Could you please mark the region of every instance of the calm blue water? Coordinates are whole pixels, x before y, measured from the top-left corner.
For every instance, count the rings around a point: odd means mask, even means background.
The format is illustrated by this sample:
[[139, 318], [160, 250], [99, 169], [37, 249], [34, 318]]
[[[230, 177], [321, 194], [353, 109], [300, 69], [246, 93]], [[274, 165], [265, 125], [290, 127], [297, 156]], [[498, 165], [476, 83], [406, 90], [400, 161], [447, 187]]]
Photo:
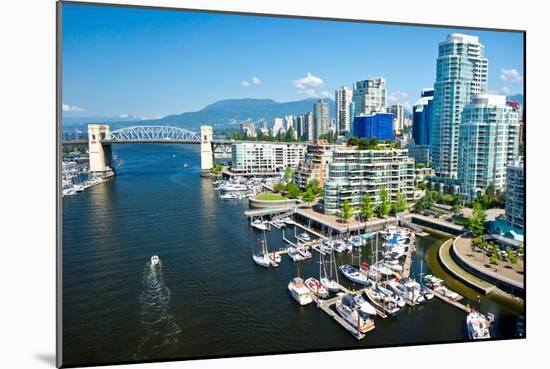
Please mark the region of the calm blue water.
[[[261, 234], [249, 228], [243, 212], [248, 207], [245, 201], [224, 201], [219, 199], [209, 179], [200, 178], [199, 147], [192, 145], [119, 145], [114, 151], [123, 162], [115, 179], [63, 200], [63, 257], [64, 365], [172, 358], [190, 358], [229, 355], [312, 350], [462, 340], [467, 338], [464, 313], [435, 299], [421, 306], [406, 309], [388, 320], [376, 319], [376, 329], [359, 342], [324, 313], [312, 306], [298, 307], [287, 291], [288, 280], [296, 273], [296, 266], [286, 256], [278, 269], [267, 270], [256, 266], [251, 259], [251, 248], [257, 246]], [[501, 337], [512, 336], [515, 312], [498, 301], [483, 299], [482, 310], [490, 310], [497, 315], [497, 334]], [[418, 241], [418, 259], [414, 262], [415, 273], [420, 270], [420, 257], [424, 257], [423, 272], [438, 267], [434, 252], [443, 239], [427, 237]], [[300, 264], [301, 274], [306, 277], [318, 274], [318, 264], [311, 260]], [[280, 231], [268, 232], [268, 244], [271, 249], [283, 247]], [[147, 264], [153, 254], [160, 255], [161, 265], [157, 272]], [[459, 284], [457, 290], [473, 300], [477, 294]], [[370, 261], [367, 247], [361, 256], [362, 261]], [[348, 255], [338, 258], [338, 264], [349, 261]], [[293, 234], [293, 229], [287, 229], [288, 237]]]

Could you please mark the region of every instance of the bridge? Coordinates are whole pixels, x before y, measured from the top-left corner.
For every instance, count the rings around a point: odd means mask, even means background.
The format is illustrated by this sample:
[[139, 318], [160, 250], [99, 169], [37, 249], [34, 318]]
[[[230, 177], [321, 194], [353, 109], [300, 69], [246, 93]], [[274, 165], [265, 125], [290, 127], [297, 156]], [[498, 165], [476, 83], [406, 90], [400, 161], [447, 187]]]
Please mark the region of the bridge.
[[214, 157], [226, 156], [231, 154], [231, 145], [236, 142], [225, 140], [212, 140], [212, 126], [202, 125], [200, 134], [182, 128], [170, 126], [133, 126], [111, 131], [109, 125], [101, 124], [88, 124], [88, 139], [70, 140], [64, 140], [62, 145], [88, 145], [89, 157], [89, 172], [102, 173], [113, 167], [112, 162], [112, 144], [121, 144], [165, 143], [172, 144], [199, 144], [201, 148], [201, 175], [208, 176], [212, 167]]

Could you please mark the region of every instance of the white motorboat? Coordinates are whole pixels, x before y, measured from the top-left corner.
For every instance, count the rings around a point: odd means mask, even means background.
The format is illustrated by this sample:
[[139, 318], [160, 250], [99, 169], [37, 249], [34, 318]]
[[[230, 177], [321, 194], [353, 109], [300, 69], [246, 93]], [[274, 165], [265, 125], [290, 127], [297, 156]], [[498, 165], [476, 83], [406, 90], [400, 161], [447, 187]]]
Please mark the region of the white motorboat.
[[240, 196], [236, 193], [232, 192], [228, 192], [228, 193], [221, 194], [219, 195], [220, 199], [226, 200], [233, 199], [238, 199], [239, 197]]
[[402, 266], [398, 264], [394, 264], [384, 263], [384, 266], [392, 271], [397, 272], [401, 272], [403, 271], [403, 267]]
[[268, 227], [264, 221], [257, 219], [250, 223], [251, 227], [255, 228], [262, 231], [268, 230]]
[[304, 233], [299, 234], [297, 237], [302, 240], [308, 242], [311, 240], [311, 239], [308, 233], [306, 232], [302, 232]]
[[421, 303], [425, 300], [423, 296], [420, 292], [420, 285], [415, 281], [410, 279], [408, 280], [401, 280], [398, 282], [394, 280], [389, 282], [388, 283], [389, 287], [397, 294], [410, 303], [414, 305]]
[[301, 255], [298, 252], [295, 247], [289, 247], [288, 250], [287, 254], [294, 262], [304, 260], [305, 258]]
[[370, 301], [377, 307], [389, 315], [394, 316], [400, 309], [397, 303], [393, 297], [387, 296], [379, 292], [374, 289], [370, 288], [365, 290], [365, 294]]
[[346, 250], [346, 246], [344, 242], [340, 241], [335, 241], [334, 244], [334, 251], [340, 253]]
[[362, 273], [356, 268], [348, 264], [345, 264], [340, 267], [341, 272], [344, 276], [351, 281], [358, 284], [365, 285], [369, 285], [369, 279], [368, 279], [366, 274]]
[[312, 302], [313, 300], [310, 290], [305, 286], [303, 281], [300, 277], [296, 277], [288, 283], [288, 289], [294, 299], [301, 305], [306, 305]]
[[273, 252], [274, 253], [270, 253], [269, 255], [271, 259], [272, 260], [276, 263], [280, 263], [282, 259], [281, 255], [277, 253]]
[[337, 300], [336, 305], [336, 310], [341, 317], [356, 330], [364, 334], [375, 328], [374, 321], [366, 313], [362, 313], [355, 302], [354, 298], [350, 295], [344, 295]]
[[391, 289], [387, 288], [386, 286], [379, 283], [375, 283], [374, 288], [377, 292], [379, 292], [384, 295], [384, 296], [389, 297], [396, 303], [399, 308], [403, 308], [406, 304], [406, 303], [402, 297], [398, 294], [394, 293]]
[[294, 222], [290, 217], [286, 217], [280, 220], [286, 224], [290, 225], [294, 223]]
[[311, 278], [306, 279], [304, 283], [309, 290], [310, 290], [313, 295], [318, 296], [321, 298], [325, 298], [329, 296], [329, 292], [325, 286], [315, 278], [313, 277], [309, 277]]
[[252, 257], [255, 263], [260, 266], [269, 268], [271, 264], [270, 261], [269, 255], [267, 254], [257, 254], [259, 255], [253, 254]]
[[297, 248], [296, 246], [296, 251], [303, 257], [306, 259], [312, 258], [312, 254], [308, 249], [303, 246], [298, 246]]
[[334, 249], [334, 247], [333, 242], [329, 241], [324, 241], [320, 244], [319, 248], [322, 252], [327, 253], [331, 253]]
[[476, 311], [472, 311], [467, 315], [466, 322], [468, 334], [470, 339], [478, 340], [479, 339], [487, 339], [491, 338], [490, 333], [490, 329], [491, 321], [484, 316], [480, 313]]
[[154, 266], [158, 264], [160, 260], [158, 256], [157, 255], [153, 255], [151, 258], [151, 266]]
[[354, 295], [354, 299], [358, 306], [359, 306], [360, 310], [368, 314], [373, 316], [377, 314], [375, 307], [373, 306], [365, 300], [361, 294]]

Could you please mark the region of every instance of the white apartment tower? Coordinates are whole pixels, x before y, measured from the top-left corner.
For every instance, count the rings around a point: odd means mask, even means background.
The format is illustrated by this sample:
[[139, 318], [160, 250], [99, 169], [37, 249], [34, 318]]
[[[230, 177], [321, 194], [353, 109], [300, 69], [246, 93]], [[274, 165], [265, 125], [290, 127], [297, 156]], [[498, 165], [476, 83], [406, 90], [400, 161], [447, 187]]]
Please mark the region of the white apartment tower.
[[336, 118], [336, 128], [338, 134], [344, 134], [351, 131], [351, 112], [352, 90], [345, 86], [341, 86], [338, 90], [335, 91]]
[[385, 112], [387, 104], [387, 95], [386, 82], [384, 78], [378, 76], [378, 78], [360, 81], [354, 83], [353, 90], [353, 100], [355, 111], [354, 117], [362, 114], [367, 115], [373, 114], [377, 112]]
[[478, 37], [456, 33], [448, 35], [447, 40], [440, 43], [438, 53], [436, 79], [434, 86], [433, 111], [433, 122], [431, 135], [432, 155], [432, 164], [437, 176], [448, 178], [457, 178], [458, 172], [458, 159], [459, 139], [461, 116], [463, 108], [466, 104], [470, 103], [471, 97], [485, 92], [487, 88], [488, 61], [485, 57], [484, 45], [480, 43]]

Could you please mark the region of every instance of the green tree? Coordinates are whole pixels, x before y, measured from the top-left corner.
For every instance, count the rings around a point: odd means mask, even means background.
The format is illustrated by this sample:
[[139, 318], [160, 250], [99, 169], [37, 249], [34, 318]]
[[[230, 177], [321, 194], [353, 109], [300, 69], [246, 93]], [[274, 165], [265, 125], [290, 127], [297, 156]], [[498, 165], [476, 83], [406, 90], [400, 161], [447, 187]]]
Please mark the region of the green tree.
[[284, 177], [285, 181], [288, 182], [291, 180], [294, 173], [294, 169], [292, 167], [288, 166], [287, 166], [285, 170]]
[[319, 181], [315, 178], [311, 180], [307, 183], [306, 190], [310, 190], [315, 196], [322, 194], [323, 190], [321, 186]]
[[480, 203], [475, 203], [472, 215], [468, 218], [467, 222], [467, 226], [469, 230], [474, 236], [474, 237], [479, 236], [485, 233], [486, 229], [485, 220], [485, 211]]
[[374, 209], [372, 203], [371, 197], [367, 194], [363, 197], [363, 201], [361, 209], [361, 214], [362, 218], [367, 220], [371, 218], [375, 215]]
[[408, 208], [408, 203], [406, 197], [403, 193], [398, 193], [395, 203], [393, 204], [394, 212], [395, 214], [400, 213], [404, 211]]
[[346, 200], [348, 199], [344, 200], [342, 208], [342, 218], [347, 222], [353, 215], [352, 207], [351, 206], [348, 200]]
[[276, 182], [273, 187], [273, 191], [277, 193], [285, 190], [285, 185], [281, 182]]
[[294, 199], [298, 198], [300, 196], [300, 192], [301, 192], [298, 186], [294, 182], [290, 182], [286, 187], [287, 194], [289, 198]]
[[291, 142], [295, 140], [294, 137], [294, 129], [291, 125], [287, 131], [285, 135], [285, 141]]
[[315, 199], [315, 195], [309, 190], [307, 190], [303, 193], [302, 197], [302, 200], [308, 204], [308, 205]]
[[390, 204], [388, 196], [388, 193], [385, 187], [382, 187], [379, 192], [379, 196], [381, 203], [378, 208], [379, 216], [384, 217], [388, 215], [390, 211]]

